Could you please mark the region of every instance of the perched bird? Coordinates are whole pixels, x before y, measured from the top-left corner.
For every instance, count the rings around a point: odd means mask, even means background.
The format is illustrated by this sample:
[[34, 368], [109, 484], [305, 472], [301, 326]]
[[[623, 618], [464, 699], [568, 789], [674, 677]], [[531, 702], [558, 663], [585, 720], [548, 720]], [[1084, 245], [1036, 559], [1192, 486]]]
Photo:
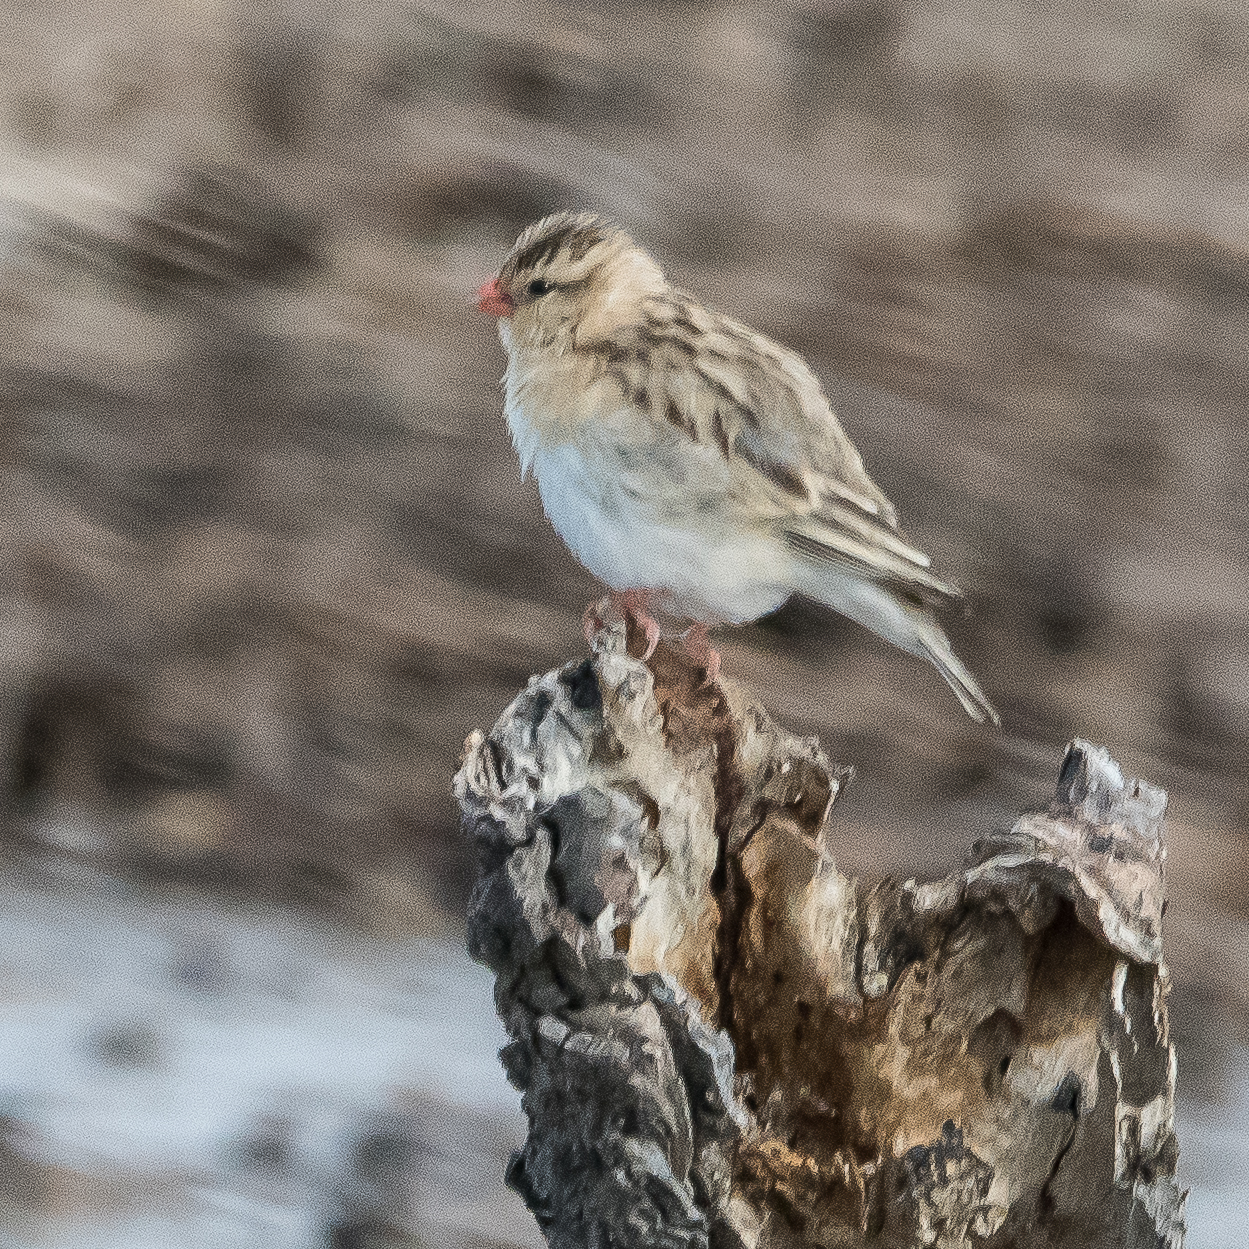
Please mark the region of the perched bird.
[[652, 610], [693, 620], [684, 643], [716, 679], [720, 659], [707, 640], [707, 626], [756, 620], [798, 593], [828, 605], [899, 647], [934, 663], [974, 720], [999, 719], [978, 683], [954, 654], [931, 609], [958, 593], [929, 570], [930, 561], [899, 532], [895, 509], [868, 475], [813, 373], [798, 355], [670, 285], [656, 261], [624, 232], [596, 216], [561, 213], [534, 223], [520, 235], [497, 276], [479, 290], [479, 309], [496, 316], [508, 361], [504, 381], [506, 418], [525, 473], [534, 472], [547, 516], [575, 556], [609, 588], [614, 605], [647, 632], [648, 658], [661, 633]]

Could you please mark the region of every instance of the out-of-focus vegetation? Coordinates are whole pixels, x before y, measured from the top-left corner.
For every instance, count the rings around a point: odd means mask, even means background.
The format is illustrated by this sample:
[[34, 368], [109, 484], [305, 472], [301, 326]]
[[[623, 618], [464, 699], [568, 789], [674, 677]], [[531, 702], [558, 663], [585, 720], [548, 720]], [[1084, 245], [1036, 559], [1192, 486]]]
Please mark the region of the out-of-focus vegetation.
[[1001, 739], [971, 727], [934, 674], [831, 616], [800, 605], [720, 639], [727, 673], [763, 689], [774, 713], [859, 768], [833, 843], [850, 871], [939, 871], [973, 836], [1048, 794], [1061, 743], [1078, 732], [1172, 792], [1172, 945], [1187, 1097], [1217, 1104], [1243, 1069], [1249, 1018], [1249, 899], [1245, 891], [1249, 712], [1249, 18], [1227, 4], [724, 3], [319, 5], [10, 3], [0, 58], [0, 776], [7, 845], [137, 878], [205, 884], [235, 896], [304, 902], [387, 934], [429, 933], [460, 912], [471, 877], [447, 785], [465, 733], [492, 720], [527, 676], [579, 653], [579, 614], [596, 589], [545, 524], [531, 484], [521, 485], [501, 417], [499, 345], [470, 299], [526, 222], [556, 208], [595, 208], [626, 224], [686, 287], [806, 353], [909, 532], [970, 594], [955, 640], [1007, 720]]

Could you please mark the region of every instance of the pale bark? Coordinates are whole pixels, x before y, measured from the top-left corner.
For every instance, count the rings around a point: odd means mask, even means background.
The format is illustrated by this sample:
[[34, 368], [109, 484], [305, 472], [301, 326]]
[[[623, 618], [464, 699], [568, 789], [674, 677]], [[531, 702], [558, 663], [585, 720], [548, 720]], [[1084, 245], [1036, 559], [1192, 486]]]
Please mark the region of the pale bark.
[[468, 930], [473, 955], [495, 969], [497, 1006], [511, 1039], [501, 1055], [530, 1120], [529, 1139], [508, 1173], [556, 1249], [780, 1246], [1180, 1246], [1184, 1236], [1172, 1122], [1176, 1059], [1167, 1035], [1167, 974], [1162, 954], [1164, 792], [1124, 777], [1105, 750], [1075, 741], [1062, 761], [1055, 803], [973, 848], [966, 870], [934, 882], [860, 884], [837, 871], [831, 807], [848, 772], [831, 765], [814, 740], [793, 738], [731, 682], [708, 690], [685, 658], [662, 646], [648, 667], [625, 654], [621, 632], [604, 632], [593, 658], [532, 680], [486, 738], [474, 734], [455, 787], [480, 859]]

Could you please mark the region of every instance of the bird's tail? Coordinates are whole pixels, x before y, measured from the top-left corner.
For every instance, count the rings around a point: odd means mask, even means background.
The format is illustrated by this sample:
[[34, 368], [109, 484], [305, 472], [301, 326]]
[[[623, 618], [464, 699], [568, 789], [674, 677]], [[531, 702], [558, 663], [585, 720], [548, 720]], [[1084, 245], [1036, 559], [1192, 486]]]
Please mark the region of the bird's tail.
[[987, 722], [1000, 727], [1000, 717], [972, 674], [954, 653], [943, 630], [930, 618], [920, 626], [919, 643], [925, 656], [933, 663], [959, 700], [965, 711], [977, 722]]
[[816, 565], [804, 562], [802, 589], [804, 593], [854, 620], [904, 651], [929, 661], [935, 666], [974, 721], [1000, 725], [998, 714], [972, 674], [953, 652], [948, 638], [929, 608], [907, 601], [883, 584], [870, 582], [828, 565]]

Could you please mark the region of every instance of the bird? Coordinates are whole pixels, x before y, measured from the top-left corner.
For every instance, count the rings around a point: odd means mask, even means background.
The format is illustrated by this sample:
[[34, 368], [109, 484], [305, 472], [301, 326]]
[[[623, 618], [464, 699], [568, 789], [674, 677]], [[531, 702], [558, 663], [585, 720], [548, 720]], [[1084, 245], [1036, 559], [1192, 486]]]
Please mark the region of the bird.
[[[478, 309], [495, 317], [505, 355], [504, 412], [524, 477], [534, 475], [546, 515], [574, 556], [608, 589], [608, 604], [645, 633], [648, 660], [662, 634], [655, 613], [690, 622], [678, 640], [716, 682], [721, 659], [709, 642], [709, 628], [758, 620], [797, 594], [824, 604], [908, 653], [933, 663], [973, 720], [998, 724], [999, 716], [972, 674], [956, 656], [934, 610], [960, 597], [900, 530], [896, 509], [869, 476], [814, 373], [798, 354], [670, 284], [656, 259], [622, 228], [597, 214], [560, 212], [531, 224], [519, 236], [498, 272], [477, 291]], [[593, 606], [585, 616], [587, 639], [600, 622]]]

